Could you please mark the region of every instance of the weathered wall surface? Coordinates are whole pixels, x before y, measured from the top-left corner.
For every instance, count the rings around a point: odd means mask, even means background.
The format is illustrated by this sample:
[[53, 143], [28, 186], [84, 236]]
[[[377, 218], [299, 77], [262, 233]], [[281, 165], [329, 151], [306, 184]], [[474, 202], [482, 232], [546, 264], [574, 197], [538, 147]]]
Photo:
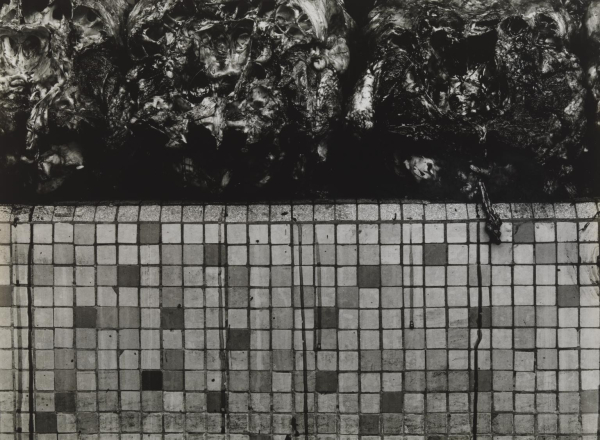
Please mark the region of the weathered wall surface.
[[475, 205], [378, 204], [210, 206], [89, 206], [0, 210], [0, 439], [27, 438], [34, 428], [38, 439], [261, 439], [316, 435], [320, 438], [466, 439], [475, 429], [479, 438], [517, 439], [598, 438], [600, 327], [598, 256], [599, 238], [596, 202], [573, 205], [498, 205], [503, 221], [503, 244], [489, 245]]

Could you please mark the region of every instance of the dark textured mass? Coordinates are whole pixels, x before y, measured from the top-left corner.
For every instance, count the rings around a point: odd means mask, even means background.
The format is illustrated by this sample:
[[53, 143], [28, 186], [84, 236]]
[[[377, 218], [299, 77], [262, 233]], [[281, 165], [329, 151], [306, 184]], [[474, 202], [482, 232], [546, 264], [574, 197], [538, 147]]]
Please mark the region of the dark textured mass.
[[585, 183], [593, 180], [599, 130], [600, 0], [379, 0], [205, 0], [0, 0], [0, 179], [2, 199], [118, 198], [293, 197], [345, 196], [390, 197], [473, 197], [483, 181], [494, 200], [544, 195], [573, 197], [595, 193]]
[[510, 182], [528, 182], [548, 194], [574, 195], [577, 191], [573, 180], [574, 166], [586, 151], [588, 89], [582, 61], [577, 53], [585, 4], [572, 2], [511, 0], [485, 1], [457, 1], [389, 0], [379, 2], [370, 14], [365, 33], [371, 48], [368, 63], [351, 100], [348, 121], [358, 133], [374, 132], [377, 136], [386, 138], [385, 149], [398, 174], [409, 174], [419, 181], [439, 182], [445, 180], [470, 194], [479, 178], [486, 180], [499, 191]]

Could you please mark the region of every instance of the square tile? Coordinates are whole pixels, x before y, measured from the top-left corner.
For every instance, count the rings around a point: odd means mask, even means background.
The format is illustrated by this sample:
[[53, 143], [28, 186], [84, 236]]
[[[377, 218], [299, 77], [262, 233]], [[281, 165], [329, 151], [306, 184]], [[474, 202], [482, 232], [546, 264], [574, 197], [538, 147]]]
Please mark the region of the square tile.
[[425, 265], [444, 265], [448, 264], [448, 254], [447, 250], [448, 246], [447, 244], [428, 244], [430, 243], [424, 245], [424, 261]]
[[158, 371], [147, 370], [142, 372], [142, 390], [147, 391], [161, 391], [163, 388], [163, 371]]
[[96, 328], [97, 310], [92, 307], [75, 307], [74, 312], [74, 326], [77, 328]]
[[136, 265], [118, 265], [117, 280], [119, 287], [140, 287], [140, 267]]
[[566, 285], [562, 286], [558, 286], [557, 291], [557, 303], [559, 307], [579, 307], [580, 303], [580, 298], [579, 287], [575, 285]]
[[381, 271], [380, 266], [359, 266], [358, 271], [358, 286], [362, 288], [377, 288], [381, 287]]
[[141, 244], [158, 244], [160, 241], [160, 224], [150, 223], [142, 223], [139, 227], [139, 236]]

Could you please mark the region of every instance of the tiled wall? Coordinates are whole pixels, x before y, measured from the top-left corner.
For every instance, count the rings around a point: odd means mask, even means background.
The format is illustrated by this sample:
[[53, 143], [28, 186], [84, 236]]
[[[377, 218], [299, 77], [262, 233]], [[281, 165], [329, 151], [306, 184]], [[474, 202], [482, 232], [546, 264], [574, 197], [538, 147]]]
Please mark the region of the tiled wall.
[[281, 439], [309, 434], [324, 439], [466, 439], [475, 432], [479, 439], [598, 439], [600, 336], [597, 205], [593, 203], [542, 205], [497, 205], [504, 222], [502, 244], [489, 245], [476, 205], [366, 204], [271, 206], [105, 206], [0, 208], [0, 439], [27, 438], [33, 426], [38, 439]]

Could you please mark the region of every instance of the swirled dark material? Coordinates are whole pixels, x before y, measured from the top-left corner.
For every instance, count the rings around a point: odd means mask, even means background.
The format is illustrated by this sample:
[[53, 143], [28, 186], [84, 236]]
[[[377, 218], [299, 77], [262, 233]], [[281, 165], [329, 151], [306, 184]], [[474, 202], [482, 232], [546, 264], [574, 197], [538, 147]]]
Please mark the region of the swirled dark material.
[[182, 189], [201, 197], [276, 193], [287, 197], [353, 195], [343, 191], [357, 186], [357, 173], [368, 190], [360, 196], [382, 197], [420, 195], [423, 188], [438, 197], [473, 197], [482, 181], [493, 197], [533, 195], [572, 196], [591, 194], [584, 184], [598, 151], [600, 84], [600, 0], [381, 0], [377, 1], [303, 0], [0, 0], [0, 182], [7, 191], [42, 196], [101, 198], [178, 198]]

